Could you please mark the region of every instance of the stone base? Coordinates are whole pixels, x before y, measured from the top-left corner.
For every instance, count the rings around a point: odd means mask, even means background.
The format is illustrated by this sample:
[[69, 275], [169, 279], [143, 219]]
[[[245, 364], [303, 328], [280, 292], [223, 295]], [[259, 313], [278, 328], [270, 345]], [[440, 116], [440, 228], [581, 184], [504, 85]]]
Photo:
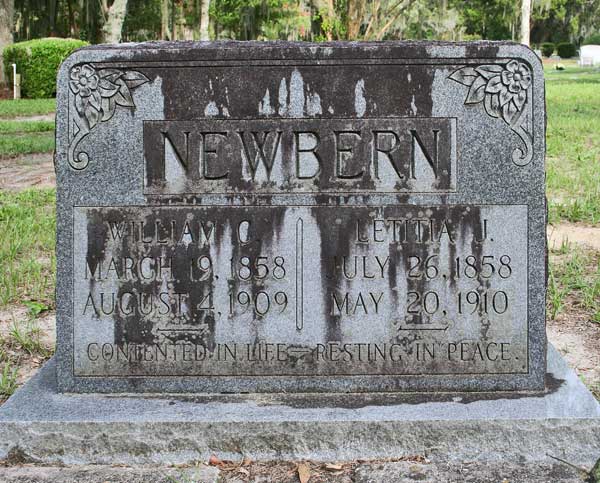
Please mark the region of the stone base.
[[0, 482], [5, 483], [217, 483], [219, 479], [219, 471], [216, 467], [202, 466], [191, 468], [180, 468], [149, 466], [135, 467], [121, 467], [92, 465], [88, 466], [79, 465], [70, 467], [57, 466], [18, 465], [16, 466], [0, 467]]
[[548, 355], [547, 391], [541, 394], [487, 393], [390, 394], [198, 395], [137, 396], [121, 395], [69, 395], [56, 392], [55, 361], [49, 361], [39, 373], [0, 408], [0, 457], [47, 463], [80, 464], [145, 464], [186, 463], [205, 460], [213, 453], [224, 459], [278, 460], [307, 459], [325, 461], [384, 458], [421, 455], [437, 461], [549, 461], [549, 455], [590, 468], [600, 456], [600, 405], [551, 346]]
[[[526, 463], [517, 461], [483, 462], [472, 461], [458, 463], [426, 461], [367, 461], [339, 464], [343, 471], [332, 471], [323, 465], [312, 463], [307, 465], [310, 469], [311, 481], [333, 483], [551, 483], [584, 483], [589, 481], [584, 472], [560, 462]], [[244, 466], [242, 471], [232, 465], [222, 470], [214, 466], [198, 465], [191, 468], [150, 465], [130, 467], [101, 465], [75, 465], [71, 466], [23, 465], [0, 467], [0, 482], [5, 483], [245, 483], [298, 483], [297, 465], [292, 462], [254, 463]]]

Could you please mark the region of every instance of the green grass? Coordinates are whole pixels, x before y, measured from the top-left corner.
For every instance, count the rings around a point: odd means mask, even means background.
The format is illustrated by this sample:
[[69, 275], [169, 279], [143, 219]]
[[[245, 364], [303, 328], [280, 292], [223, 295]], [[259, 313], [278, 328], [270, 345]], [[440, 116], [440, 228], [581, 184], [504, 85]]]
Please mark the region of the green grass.
[[17, 387], [17, 377], [24, 361], [28, 359], [39, 362], [50, 357], [54, 349], [46, 346], [42, 339], [42, 333], [37, 320], [38, 316], [49, 307], [38, 302], [24, 302], [29, 309], [26, 320], [13, 320], [11, 328], [6, 337], [0, 337], [0, 403], [13, 394]]
[[55, 99], [22, 99], [18, 100], [0, 100], [0, 118], [9, 118], [47, 114], [53, 113], [55, 111], [56, 105]]
[[[48, 153], [54, 151], [54, 121], [20, 121], [0, 119], [0, 157], [15, 157], [23, 154], [42, 153]], [[0, 113], [4, 104], [12, 101], [0, 101]], [[41, 101], [47, 101], [47, 99], [41, 99]]]
[[565, 220], [594, 224], [600, 221], [600, 69], [584, 68], [568, 66], [564, 71], [557, 71], [548, 66], [546, 70], [546, 89], [548, 118], [547, 135], [547, 190], [549, 201], [550, 221]]
[[30, 121], [8, 120], [0, 120], [0, 134], [28, 133], [35, 132], [53, 132], [55, 125], [53, 121]]
[[552, 66], [546, 66], [544, 70], [545, 72], [545, 78], [547, 82], [552, 82], [556, 81], [574, 83], [576, 84], [581, 83], [598, 82], [600, 75], [600, 68], [596, 67], [580, 67], [576, 65], [566, 65], [564, 70], [557, 70]]
[[[52, 152], [54, 149], [54, 121], [28, 121], [0, 119], [0, 157], [13, 157], [26, 154]], [[8, 101], [1, 101], [0, 108], [3, 103]]]
[[55, 190], [50, 189], [28, 190], [16, 193], [8, 192], [0, 192], [0, 307], [25, 300], [37, 301], [47, 306], [53, 306], [55, 275]]
[[6, 360], [2, 361], [0, 358], [0, 401], [11, 396], [17, 388], [17, 375], [18, 367], [13, 365], [10, 361]]
[[30, 121], [0, 120], [0, 157], [13, 157], [25, 154], [51, 152], [54, 150], [54, 121]]
[[600, 254], [592, 251], [585, 251], [569, 246], [561, 247], [558, 252], [562, 257], [559, 262], [551, 260], [548, 284], [548, 298], [549, 318], [554, 319], [567, 308], [567, 303], [590, 314], [590, 320], [600, 324]]
[[54, 150], [55, 142], [54, 132], [33, 132], [29, 133], [9, 134], [0, 134], [0, 157], [14, 157], [27, 154], [52, 152]]
[[14, 322], [10, 332], [10, 336], [17, 345], [19, 349], [30, 355], [40, 355], [44, 356], [49, 355], [49, 351], [43, 344], [41, 340], [41, 332], [34, 319], [32, 318], [24, 322]]

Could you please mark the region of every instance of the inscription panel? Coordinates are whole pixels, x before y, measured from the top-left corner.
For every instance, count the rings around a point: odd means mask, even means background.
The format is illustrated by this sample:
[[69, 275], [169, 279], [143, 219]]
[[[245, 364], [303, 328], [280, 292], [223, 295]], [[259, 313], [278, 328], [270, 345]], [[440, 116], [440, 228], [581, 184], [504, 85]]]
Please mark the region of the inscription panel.
[[75, 226], [78, 239], [74, 256], [75, 291], [73, 311], [82, 323], [75, 329], [76, 351], [75, 367], [77, 375], [312, 375], [510, 373], [527, 371], [527, 207], [514, 205], [402, 206], [367, 207], [162, 207], [76, 208]]
[[434, 192], [454, 191], [456, 186], [456, 120], [445, 118], [424, 118], [352, 119], [330, 119], [327, 123], [312, 119], [165, 121], [148, 121], [144, 123], [145, 191], [149, 194], [213, 193], [254, 192], [259, 193], [330, 192]]

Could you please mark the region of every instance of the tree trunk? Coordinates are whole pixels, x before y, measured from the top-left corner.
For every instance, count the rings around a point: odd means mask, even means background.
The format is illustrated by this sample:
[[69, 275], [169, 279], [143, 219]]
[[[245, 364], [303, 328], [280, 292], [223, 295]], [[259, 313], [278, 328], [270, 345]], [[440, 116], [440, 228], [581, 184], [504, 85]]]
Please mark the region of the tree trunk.
[[205, 41], [210, 40], [209, 29], [209, 16], [210, 0], [201, 0], [200, 25], [200, 40]]
[[521, 17], [521, 43], [530, 46], [530, 22], [531, 4], [531, 0], [522, 0]]
[[[330, 24], [333, 25], [336, 16], [335, 13], [335, 9], [334, 0], [328, 0], [328, 16]], [[327, 33], [327, 38], [328, 42], [333, 40], [333, 30], [330, 28]]]
[[176, 24], [177, 14], [175, 6], [175, 0], [171, 0], [170, 3], [170, 33], [171, 35], [170, 40], [174, 41], [177, 40], [177, 35]]
[[200, 36], [201, 6], [202, 0], [193, 0], [193, 15], [194, 21], [192, 24], [193, 40], [200, 40]]
[[73, 0], [68, 0], [67, 3], [68, 12], [69, 26], [69, 35], [73, 38], [79, 37], [79, 29], [75, 22], [75, 18]]
[[13, 43], [14, 15], [14, 0], [0, 0], [0, 83], [5, 85], [8, 81], [8, 73], [4, 72], [2, 54], [5, 47]]
[[169, 30], [169, 0], [161, 0], [161, 40], [168, 40], [171, 36]]
[[403, 0], [399, 2], [387, 12], [385, 17], [387, 21], [383, 26], [378, 30], [375, 38], [379, 41], [383, 39], [384, 36], [387, 32], [394, 24], [398, 19], [410, 6], [413, 2], [413, 0]]
[[119, 43], [121, 40], [122, 32], [122, 28], [126, 14], [127, 8], [127, 0], [114, 0], [113, 4], [108, 8], [106, 21], [103, 27], [103, 41], [106, 43]]
[[347, 40], [357, 40], [359, 35], [365, 11], [365, 0], [348, 0], [347, 29]]
[[56, 26], [57, 22], [58, 9], [57, 0], [49, 0], [47, 3], [48, 12], [49, 26], [49, 36], [53, 37], [57, 35], [57, 30]]

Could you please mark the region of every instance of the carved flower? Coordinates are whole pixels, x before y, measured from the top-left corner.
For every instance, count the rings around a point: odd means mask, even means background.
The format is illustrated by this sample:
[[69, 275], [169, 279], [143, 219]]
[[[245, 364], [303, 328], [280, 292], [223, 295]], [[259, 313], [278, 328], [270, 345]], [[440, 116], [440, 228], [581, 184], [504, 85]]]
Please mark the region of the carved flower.
[[462, 84], [470, 87], [464, 104], [474, 104], [483, 102], [487, 113], [493, 117], [501, 117], [506, 122], [511, 125], [515, 124], [519, 119], [524, 105], [527, 99], [527, 91], [531, 83], [531, 73], [529, 67], [525, 64], [512, 59], [505, 67], [499, 64], [482, 65], [477, 67], [464, 67], [451, 74], [450, 78]]
[[495, 118], [500, 118], [509, 125], [510, 129], [520, 137], [524, 144], [524, 148], [519, 147], [514, 149], [512, 153], [512, 162], [519, 166], [525, 166], [533, 160], [533, 137], [531, 131], [531, 117], [524, 114], [532, 79], [530, 68], [524, 63], [516, 60], [512, 60], [505, 64], [488, 64], [476, 66], [466, 66], [458, 69], [451, 74], [449, 78], [469, 88], [464, 104], [469, 105], [483, 103], [486, 113]]
[[526, 65], [513, 60], [507, 64], [506, 69], [501, 71], [500, 75], [496, 75], [488, 79], [485, 89], [486, 93], [492, 94], [490, 101], [490, 108], [494, 110], [494, 114], [499, 115], [500, 108], [504, 112], [506, 109], [506, 115], [505, 119], [510, 119], [512, 115], [520, 111], [527, 98], [527, 89], [531, 83], [531, 75]]
[[77, 94], [83, 97], [88, 97], [91, 95], [92, 91], [97, 89], [99, 79], [94, 69], [90, 65], [86, 64], [86, 65], [74, 67], [71, 71], [70, 78], [71, 78], [70, 85], [72, 91]]
[[528, 68], [525, 64], [513, 60], [507, 64], [505, 72], [504, 70], [501, 75], [502, 83], [513, 93], [518, 93], [528, 88], [531, 83], [531, 75]]
[[136, 106], [130, 91], [150, 80], [142, 73], [137, 71], [108, 68], [102, 69], [96, 69], [92, 64], [85, 64], [72, 67], [70, 73], [69, 87], [74, 96], [74, 104], [76, 112], [74, 119], [78, 128], [70, 142], [68, 160], [73, 169], [84, 169], [90, 160], [86, 153], [76, 151], [81, 140], [88, 135], [91, 130], [101, 122], [110, 120], [119, 106], [133, 110]]
[[89, 63], [71, 68], [69, 85], [71, 90], [75, 95], [75, 107], [82, 120], [87, 121], [87, 128], [91, 129], [101, 121], [106, 121], [112, 117], [117, 105], [130, 108], [135, 108], [130, 90], [148, 82], [148, 78], [142, 73], [135, 71], [125, 71], [117, 69], [103, 69], [97, 70]]

